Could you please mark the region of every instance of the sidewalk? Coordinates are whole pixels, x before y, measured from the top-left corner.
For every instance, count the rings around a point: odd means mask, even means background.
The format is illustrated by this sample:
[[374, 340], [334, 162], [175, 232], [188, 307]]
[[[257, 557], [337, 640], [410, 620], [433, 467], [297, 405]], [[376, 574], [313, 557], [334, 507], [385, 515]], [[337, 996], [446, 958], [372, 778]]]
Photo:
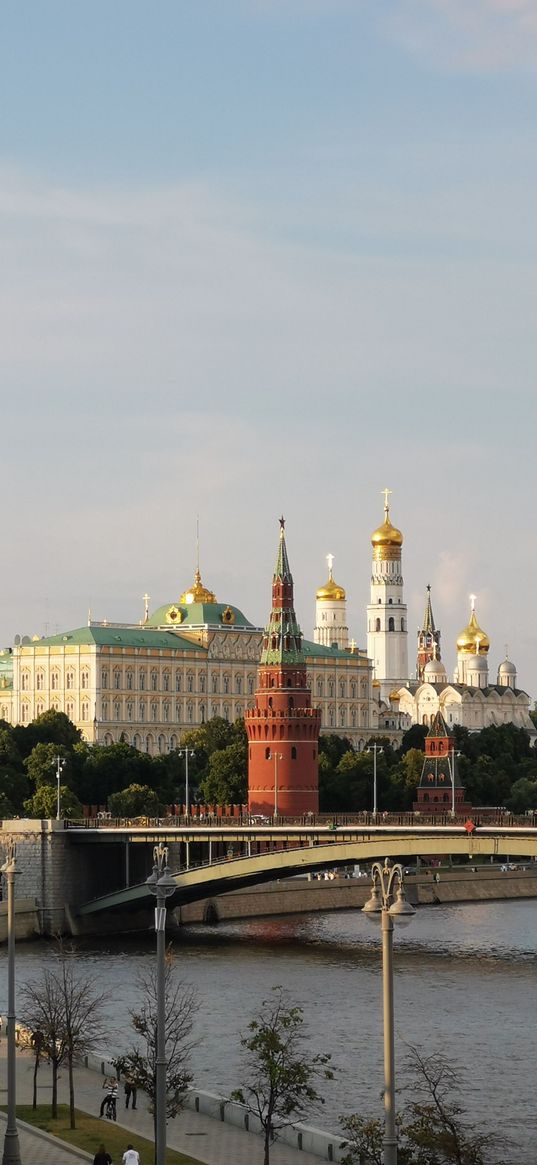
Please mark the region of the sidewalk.
[[[81, 1161], [92, 1161], [92, 1158], [81, 1150], [75, 1152], [68, 1147], [64, 1150], [56, 1138], [49, 1138], [40, 1131], [19, 1123], [18, 1125], [19, 1145], [22, 1165], [80, 1165]], [[0, 1141], [3, 1146], [7, 1117], [5, 1113], [0, 1113]], [[0, 1090], [1, 1095], [4, 1090]]]
[[[201, 1114], [186, 1110], [168, 1124], [167, 1142], [169, 1146], [197, 1158], [204, 1165], [255, 1165], [263, 1160], [262, 1138]], [[136, 1148], [136, 1133], [153, 1141], [153, 1119], [147, 1108], [147, 1098], [139, 1092], [135, 1111], [125, 1109], [123, 1092], [120, 1086], [117, 1126], [125, 1128], [125, 1149], [130, 1141]], [[75, 1095], [77, 1108], [98, 1116], [102, 1096], [102, 1076], [88, 1069], [78, 1068], [75, 1073]], [[65, 1151], [56, 1148], [52, 1156], [47, 1156], [48, 1148], [38, 1135], [24, 1132], [24, 1137], [28, 1136], [28, 1156], [22, 1155], [23, 1165], [65, 1165], [80, 1161], [81, 1157], [72, 1153], [68, 1147]], [[27, 1104], [32, 1102], [33, 1057], [31, 1052], [18, 1050], [17, 1055], [17, 1104]], [[271, 1150], [271, 1165], [320, 1165], [321, 1159], [309, 1153], [296, 1150], [276, 1141]], [[39, 1068], [38, 1083], [38, 1103], [45, 1103], [51, 1099], [51, 1070], [49, 1064]], [[0, 1095], [5, 1099], [6, 1059], [6, 1042], [3, 1038], [0, 1042]], [[67, 1074], [64, 1069], [59, 1082], [59, 1103], [68, 1103]], [[106, 1140], [107, 1121], [103, 1120], [103, 1139]], [[39, 1154], [35, 1155], [34, 1139], [38, 1143]], [[141, 1165], [152, 1165], [144, 1160]]]

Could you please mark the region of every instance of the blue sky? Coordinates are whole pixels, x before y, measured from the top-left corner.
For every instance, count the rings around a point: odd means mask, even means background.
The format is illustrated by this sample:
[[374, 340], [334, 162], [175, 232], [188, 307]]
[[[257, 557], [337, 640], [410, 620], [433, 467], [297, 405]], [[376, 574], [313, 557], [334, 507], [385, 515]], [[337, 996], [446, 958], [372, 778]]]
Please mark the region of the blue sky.
[[83, 623], [90, 605], [96, 617], [137, 619], [146, 588], [154, 606], [176, 597], [193, 575], [196, 515], [200, 515], [203, 577], [221, 599], [239, 604], [254, 621], [266, 620], [279, 512], [285, 511], [300, 622], [312, 634], [315, 589], [324, 581], [326, 552], [335, 553], [335, 576], [347, 588], [351, 631], [364, 644], [371, 532], [382, 516], [381, 488], [392, 487], [393, 517], [405, 533], [404, 570], [411, 625], [417, 626], [429, 581], [448, 671], [454, 667], [453, 639], [467, 620], [468, 594], [476, 593], [478, 615], [490, 638], [493, 673], [508, 642], [522, 685], [537, 695], [537, 637], [531, 597], [537, 557], [532, 527], [535, 487], [537, 13], [531, 0], [222, 0], [18, 4], [7, 1], [0, 17], [0, 315], [5, 544], [9, 564], [0, 593], [0, 639]]

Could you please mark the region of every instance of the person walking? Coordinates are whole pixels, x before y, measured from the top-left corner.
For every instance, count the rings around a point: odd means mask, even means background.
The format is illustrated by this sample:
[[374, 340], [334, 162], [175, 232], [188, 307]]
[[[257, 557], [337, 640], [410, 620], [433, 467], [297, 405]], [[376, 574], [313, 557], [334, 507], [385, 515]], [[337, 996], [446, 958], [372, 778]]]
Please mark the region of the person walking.
[[107, 1152], [103, 1143], [101, 1143], [94, 1157], [93, 1165], [112, 1165], [112, 1159], [109, 1153]]
[[124, 1088], [125, 1096], [125, 1107], [129, 1109], [129, 1101], [132, 1097], [132, 1109], [136, 1110], [137, 1089], [136, 1085], [131, 1076], [127, 1076], [125, 1082]]
[[123, 1165], [140, 1165], [140, 1157], [138, 1151], [134, 1149], [130, 1143], [122, 1158]]

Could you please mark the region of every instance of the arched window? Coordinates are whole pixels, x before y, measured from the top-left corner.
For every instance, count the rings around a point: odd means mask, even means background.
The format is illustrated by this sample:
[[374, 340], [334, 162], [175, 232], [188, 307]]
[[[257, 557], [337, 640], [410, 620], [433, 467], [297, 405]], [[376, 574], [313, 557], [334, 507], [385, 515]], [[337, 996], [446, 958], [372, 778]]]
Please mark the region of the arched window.
[[323, 682], [320, 678], [317, 681], [317, 696], [322, 698], [323, 694]]
[[133, 687], [133, 674], [132, 670], [128, 670], [126, 674], [126, 689], [132, 691]]
[[170, 674], [166, 671], [163, 675], [163, 690], [167, 693], [170, 689]]
[[388, 621], [388, 631], [392, 633], [395, 629], [395, 622], [394, 617], [390, 617]]
[[252, 695], [254, 691], [254, 679], [253, 675], [248, 675], [247, 679], [248, 689], [248, 695]]
[[87, 701], [83, 701], [81, 708], [81, 717], [82, 721], [89, 721], [89, 706]]
[[291, 750], [291, 759], [296, 761], [297, 757], [297, 750], [295, 746], [293, 746]]
[[114, 669], [114, 689], [119, 690], [120, 688], [120, 680], [121, 682], [120, 672], [118, 668]]
[[145, 691], [146, 681], [146, 676], [144, 671], [141, 671], [139, 675], [139, 685], [140, 691]]
[[193, 721], [193, 705], [190, 701], [187, 705], [187, 719], [188, 723], [192, 723]]
[[265, 752], [265, 759], [270, 761], [271, 757], [271, 751], [270, 747], [266, 747]]
[[44, 690], [44, 674], [42, 671], [38, 671], [36, 677], [36, 688], [39, 692], [39, 690]]
[[151, 690], [156, 692], [157, 688], [158, 677], [157, 672], [154, 668], [151, 673]]
[[217, 673], [213, 673], [211, 677], [212, 693], [215, 694], [218, 692], [218, 677]]
[[151, 718], [153, 722], [156, 722], [158, 717], [158, 706], [156, 702], [151, 703]]
[[83, 668], [81, 675], [81, 686], [84, 690], [89, 688], [89, 672], [87, 668]]
[[225, 694], [229, 694], [229, 676], [226, 672], [223, 677], [223, 689]]
[[180, 692], [181, 690], [181, 674], [179, 670], [177, 670], [175, 674], [175, 688], [176, 692]]
[[401, 631], [405, 631], [405, 622], [404, 618], [401, 618]]
[[142, 699], [142, 701], [140, 701], [139, 710], [139, 718], [141, 722], [145, 722], [145, 703]]
[[105, 668], [104, 670], [103, 668], [101, 678], [102, 688], [107, 688], [108, 686], [108, 672]]
[[73, 690], [75, 686], [75, 674], [73, 670], [69, 669], [66, 675], [66, 689]]
[[239, 674], [235, 678], [235, 686], [236, 694], [241, 694], [242, 692], [242, 678]]
[[206, 678], [204, 674], [200, 674], [199, 679], [199, 689], [200, 693], [205, 693], [205, 678]]
[[380, 632], [381, 628], [381, 622], [380, 618], [376, 618], [375, 623], [375, 628], [376, 632]]

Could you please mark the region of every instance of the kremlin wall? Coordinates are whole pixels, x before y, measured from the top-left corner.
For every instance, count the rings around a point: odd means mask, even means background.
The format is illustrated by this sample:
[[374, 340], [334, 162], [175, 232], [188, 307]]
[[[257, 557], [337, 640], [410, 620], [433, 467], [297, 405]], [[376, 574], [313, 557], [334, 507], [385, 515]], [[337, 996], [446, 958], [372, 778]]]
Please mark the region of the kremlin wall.
[[[391, 522], [389, 492], [385, 490], [383, 521], [371, 536], [372, 558], [369, 602], [366, 609], [365, 648], [348, 636], [345, 589], [333, 578], [333, 557], [328, 555], [328, 580], [316, 591], [314, 639], [302, 638], [293, 608], [292, 581], [282, 524], [268, 628], [257, 627], [231, 602], [221, 602], [203, 583], [198, 563], [192, 586], [151, 613], [146, 594], [143, 619], [137, 624], [89, 620], [87, 625], [46, 637], [26, 637], [0, 652], [0, 718], [12, 724], [27, 724], [49, 708], [66, 713], [89, 743], [111, 744], [120, 740], [156, 756], [179, 746], [182, 733], [218, 715], [230, 721], [245, 719], [259, 793], [267, 784], [266, 769], [281, 766], [282, 786], [295, 788], [295, 770], [301, 769], [304, 797], [310, 785], [317, 732], [345, 735], [356, 750], [364, 749], [371, 737], [382, 736], [397, 747], [405, 731], [415, 722], [430, 727], [439, 713], [448, 734], [456, 724], [475, 732], [487, 726], [511, 723], [537, 737], [530, 715], [530, 696], [518, 686], [515, 664], [505, 658], [493, 678], [489, 671], [489, 637], [480, 626], [473, 597], [468, 622], [456, 640], [456, 667], [450, 679], [442, 657], [441, 634], [433, 615], [431, 592], [427, 587], [424, 614], [417, 638], [409, 637], [403, 578], [403, 533]], [[285, 741], [281, 733], [284, 712], [290, 729]]]

